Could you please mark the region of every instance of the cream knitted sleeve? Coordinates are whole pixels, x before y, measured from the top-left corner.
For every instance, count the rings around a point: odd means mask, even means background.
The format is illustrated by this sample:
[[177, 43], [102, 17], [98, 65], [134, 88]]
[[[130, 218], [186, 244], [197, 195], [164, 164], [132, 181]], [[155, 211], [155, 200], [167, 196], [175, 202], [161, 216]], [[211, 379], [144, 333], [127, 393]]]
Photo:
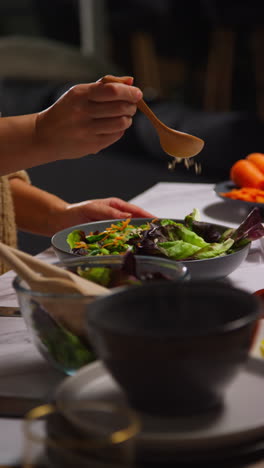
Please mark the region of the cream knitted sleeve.
[[17, 177], [23, 180], [28, 183], [30, 183], [30, 179], [26, 171], [22, 170], [15, 172], [8, 175], [8, 179], [16, 178]]
[[[8, 245], [15, 247], [17, 246], [17, 234], [15, 220], [15, 215], [13, 202], [10, 188], [9, 179], [16, 177], [22, 178], [25, 182], [30, 183], [30, 179], [25, 171], [20, 171], [4, 176], [0, 177], [0, 241]], [[0, 261], [0, 274], [1, 274], [8, 270], [7, 266]]]

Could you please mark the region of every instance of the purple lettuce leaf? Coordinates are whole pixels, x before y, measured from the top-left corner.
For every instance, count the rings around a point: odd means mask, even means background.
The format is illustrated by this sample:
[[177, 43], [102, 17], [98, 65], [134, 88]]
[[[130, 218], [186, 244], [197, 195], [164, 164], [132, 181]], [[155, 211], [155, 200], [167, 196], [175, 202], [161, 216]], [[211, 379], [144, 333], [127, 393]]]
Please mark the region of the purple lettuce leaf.
[[123, 258], [123, 263], [121, 268], [121, 272], [127, 274], [127, 275], [131, 275], [135, 277], [137, 277], [136, 259], [135, 258], [134, 254], [130, 251], [127, 251]]
[[233, 233], [231, 237], [235, 240], [235, 246], [242, 241], [246, 240], [251, 241], [256, 240], [264, 236], [264, 228], [262, 224], [262, 218], [261, 213], [258, 207], [254, 207], [243, 222], [239, 226]]
[[192, 225], [192, 230], [199, 236], [203, 238], [205, 242], [212, 243], [218, 242], [220, 240], [221, 236], [221, 232], [212, 224], [205, 222], [204, 222], [193, 220]]
[[168, 239], [167, 234], [167, 227], [162, 226], [159, 224], [150, 223], [150, 229], [144, 230], [141, 233], [140, 239], [130, 239], [129, 244], [134, 246], [134, 253], [140, 255], [156, 255], [163, 256], [157, 244], [159, 242], [163, 242]]

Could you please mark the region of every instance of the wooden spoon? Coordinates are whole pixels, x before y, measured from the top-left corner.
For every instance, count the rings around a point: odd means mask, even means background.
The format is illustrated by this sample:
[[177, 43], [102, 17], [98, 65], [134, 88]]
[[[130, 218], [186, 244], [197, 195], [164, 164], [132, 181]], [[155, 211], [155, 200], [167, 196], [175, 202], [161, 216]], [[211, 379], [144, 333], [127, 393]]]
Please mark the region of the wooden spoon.
[[[93, 282], [80, 277], [66, 270], [61, 269], [53, 265], [48, 264], [25, 253], [10, 247], [0, 242], [0, 256], [21, 278], [25, 280], [33, 291], [48, 293], [79, 294], [93, 296], [110, 293], [110, 290]], [[38, 272], [42, 273], [42, 277]]]
[[[148, 106], [142, 98], [137, 104], [137, 106], [149, 119], [155, 128], [158, 134], [161, 146], [165, 152], [171, 156], [179, 158], [189, 158], [196, 155], [203, 149], [204, 145], [204, 141], [198, 137], [182, 132], [173, 129], [167, 126], [161, 122]], [[100, 81], [104, 83], [108, 83], [115, 82], [123, 83], [122, 79], [120, 79], [111, 75], [105, 75]]]
[[[87, 279], [83, 278], [72, 272], [49, 263], [43, 261], [31, 255], [17, 249], [10, 247], [7, 248], [13, 253], [29, 267], [36, 272], [40, 273], [44, 276], [51, 278], [59, 278], [70, 281], [76, 284], [82, 294], [86, 294], [94, 296], [103, 295], [111, 292], [109, 289], [99, 284], [93, 282]], [[0, 251], [1, 256], [1, 249]]]
[[[28, 284], [32, 291], [39, 293], [47, 293], [35, 297], [34, 301], [40, 304], [43, 309], [57, 322], [73, 333], [86, 338], [85, 327], [85, 316], [89, 303], [93, 301], [96, 296], [103, 293], [110, 293], [110, 290], [90, 281], [81, 278], [83, 281], [78, 284], [72, 280], [71, 275], [78, 278], [78, 276], [52, 265], [48, 264], [25, 253], [10, 247], [0, 242], [0, 257]], [[67, 277], [62, 277], [62, 272], [71, 274]], [[53, 299], [52, 294], [59, 294], [58, 299]], [[79, 294], [76, 300], [72, 294]], [[42, 276], [47, 274], [51, 276]]]

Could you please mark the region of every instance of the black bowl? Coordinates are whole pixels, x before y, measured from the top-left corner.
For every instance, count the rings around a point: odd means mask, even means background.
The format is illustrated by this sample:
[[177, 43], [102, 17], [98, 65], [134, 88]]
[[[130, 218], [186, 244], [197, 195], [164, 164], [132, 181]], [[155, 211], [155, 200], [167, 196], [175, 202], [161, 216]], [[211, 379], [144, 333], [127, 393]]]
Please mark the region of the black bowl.
[[[194, 280], [218, 280], [227, 276], [237, 269], [240, 264], [244, 261], [248, 254], [250, 246], [250, 243], [233, 253], [212, 258], [197, 260], [181, 260], [181, 263], [187, 267], [190, 277]], [[66, 258], [80, 258], [80, 256], [71, 252], [71, 250], [66, 240], [68, 235], [74, 230], [82, 230], [87, 234], [92, 231], [103, 231], [113, 223], [121, 220], [107, 220], [77, 225], [65, 229], [56, 233], [51, 239], [51, 243], [56, 254], [62, 263]], [[150, 218], [136, 218], [131, 221], [135, 227], [153, 219]], [[223, 232], [229, 228], [228, 226], [221, 225], [210, 223], [214, 226], [218, 228], [219, 232]], [[183, 219], [174, 219], [174, 221], [183, 223]]]
[[140, 288], [131, 288], [97, 300], [92, 303], [86, 316], [87, 332], [97, 354], [126, 393], [131, 405], [139, 410], [161, 414], [187, 414], [220, 406], [223, 402], [226, 388], [246, 362], [260, 314], [260, 305], [257, 298], [244, 291], [220, 282], [194, 282], [178, 284], [172, 282], [164, 283], [160, 283], [144, 285]]

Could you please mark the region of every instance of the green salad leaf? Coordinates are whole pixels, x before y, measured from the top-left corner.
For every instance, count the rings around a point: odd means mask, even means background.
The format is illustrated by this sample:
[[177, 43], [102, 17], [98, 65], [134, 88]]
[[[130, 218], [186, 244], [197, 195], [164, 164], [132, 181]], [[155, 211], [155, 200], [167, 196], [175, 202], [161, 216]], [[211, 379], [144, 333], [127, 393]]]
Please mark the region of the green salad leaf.
[[185, 259], [189, 257], [192, 257], [196, 252], [200, 250], [200, 247], [197, 246], [189, 243], [182, 240], [176, 240], [178, 241], [170, 242], [163, 242], [158, 244], [158, 245], [163, 253], [168, 257], [175, 260], [180, 260]]
[[84, 235], [83, 231], [77, 230], [73, 230], [67, 237], [67, 242], [72, 250], [73, 249], [76, 247], [76, 243], [79, 242], [83, 241], [84, 237]]
[[201, 221], [201, 217], [200, 212], [197, 208], [194, 208], [192, 212], [188, 215], [185, 217], [184, 222], [187, 227], [191, 229], [192, 229], [193, 223], [195, 221]]
[[95, 355], [91, 347], [82, 341], [80, 337], [74, 334], [59, 323], [47, 312], [45, 308], [40, 306], [37, 302], [32, 302], [32, 322], [36, 332], [38, 339], [41, 344], [41, 348], [44, 348], [48, 354], [49, 358], [53, 360], [56, 365], [68, 372], [71, 372], [95, 360]]
[[210, 244], [196, 252], [194, 256], [195, 259], [202, 259], [211, 258], [225, 254], [231, 248], [234, 243], [234, 239], [228, 239], [221, 243], [214, 243]]
[[84, 278], [106, 287], [108, 287], [110, 283], [111, 279], [111, 269], [107, 267], [96, 267], [86, 268], [82, 269], [80, 266], [77, 270], [78, 275]]

